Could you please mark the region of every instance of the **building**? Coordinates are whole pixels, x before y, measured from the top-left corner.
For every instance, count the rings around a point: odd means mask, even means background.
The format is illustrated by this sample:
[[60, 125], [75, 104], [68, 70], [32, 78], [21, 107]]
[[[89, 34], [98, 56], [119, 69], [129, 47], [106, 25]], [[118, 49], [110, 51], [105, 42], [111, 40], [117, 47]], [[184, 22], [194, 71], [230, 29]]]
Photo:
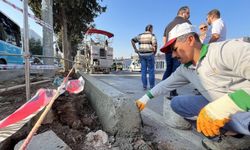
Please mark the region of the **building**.
[[[166, 69], [165, 54], [161, 54], [157, 53], [155, 56], [155, 70], [160, 71], [165, 71]], [[139, 59], [138, 55], [135, 55], [131, 57], [132, 62], [134, 60], [138, 60]]]
[[165, 71], [166, 69], [166, 67], [165, 54], [161, 54], [157, 53], [155, 56], [155, 70], [160, 71]]

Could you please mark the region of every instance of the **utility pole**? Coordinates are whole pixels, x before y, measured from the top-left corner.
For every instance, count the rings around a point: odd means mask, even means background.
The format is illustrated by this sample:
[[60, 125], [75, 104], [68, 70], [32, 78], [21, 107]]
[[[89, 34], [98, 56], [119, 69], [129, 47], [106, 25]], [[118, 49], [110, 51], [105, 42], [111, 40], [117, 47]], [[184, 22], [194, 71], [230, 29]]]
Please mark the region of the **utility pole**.
[[28, 32], [29, 34], [28, 19], [28, 0], [23, 0], [23, 27], [24, 31], [23, 46], [24, 50], [25, 66], [25, 75], [26, 91], [26, 100], [28, 101], [30, 98], [30, 64], [29, 60], [30, 56], [29, 49], [29, 36]]
[[[48, 29], [49, 28], [43, 27], [43, 54], [44, 56], [48, 56], [50, 57], [54, 56], [53, 41], [53, 31]], [[42, 0], [42, 20], [53, 27], [53, 11], [52, 13], [53, 0]], [[47, 65], [54, 65], [54, 59], [48, 58], [44, 58], [44, 63]], [[44, 72], [49, 76], [53, 76], [54, 74], [54, 72], [48, 71]]]

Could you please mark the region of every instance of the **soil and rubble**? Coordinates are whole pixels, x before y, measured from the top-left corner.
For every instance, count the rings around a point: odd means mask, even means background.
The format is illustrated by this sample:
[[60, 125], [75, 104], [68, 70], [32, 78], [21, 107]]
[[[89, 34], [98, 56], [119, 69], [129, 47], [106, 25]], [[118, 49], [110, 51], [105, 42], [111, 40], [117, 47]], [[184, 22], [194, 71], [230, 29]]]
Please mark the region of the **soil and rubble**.
[[[139, 134], [135, 137], [119, 137], [111, 135], [102, 130], [101, 124], [94, 110], [91, 106], [88, 100], [84, 91], [76, 95], [65, 92], [63, 95], [59, 96], [53, 105], [52, 110], [48, 115], [43, 124], [39, 129], [37, 134], [50, 130], [54, 131], [57, 135], [59, 137], [74, 150], [104, 150], [108, 149], [117, 150], [123, 149], [130, 150], [134, 149], [137, 150], [151, 150], [160, 149], [158, 143], [154, 141], [154, 137], [151, 135], [142, 131], [144, 134]], [[13, 90], [0, 93], [0, 120], [11, 114], [13, 112], [26, 102], [26, 97], [25, 88], [21, 88], [19, 89]], [[38, 117], [36, 117], [32, 120], [21, 129], [13, 135], [0, 144], [0, 149], [2, 150], [6, 149], [7, 150], [13, 149], [16, 143], [25, 138], [34, 124]], [[25, 82], [24, 78], [17, 78], [10, 81], [0, 82], [0, 89], [20, 84], [24, 84]], [[50, 82], [46, 83], [34, 85], [31, 86], [31, 95], [35, 94], [39, 88], [57, 88]], [[39, 81], [45, 78], [37, 76], [36, 77], [32, 77], [31, 82]]]

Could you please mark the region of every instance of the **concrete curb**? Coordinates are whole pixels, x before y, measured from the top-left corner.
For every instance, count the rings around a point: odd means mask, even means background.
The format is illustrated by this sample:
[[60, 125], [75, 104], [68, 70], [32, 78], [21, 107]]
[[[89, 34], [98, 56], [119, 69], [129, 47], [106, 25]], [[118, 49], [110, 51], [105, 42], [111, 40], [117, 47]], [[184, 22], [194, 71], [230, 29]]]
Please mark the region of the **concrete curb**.
[[139, 117], [139, 112], [133, 101], [130, 97], [111, 86], [99, 80], [84, 73], [79, 71], [78, 73], [79, 77], [81, 75], [85, 80], [85, 89], [84, 89], [87, 95], [101, 122], [105, 131], [110, 133], [114, 135], [125, 136], [132, 136], [134, 135], [140, 130], [141, 126], [140, 124], [141, 120], [140, 115]]
[[[27, 150], [71, 150], [71, 148], [63, 141], [51, 130], [50, 130], [43, 133], [37, 135], [33, 137], [29, 144], [28, 143]], [[18, 142], [15, 147], [14, 150], [19, 150], [24, 141], [24, 140]]]
[[[152, 109], [145, 108], [142, 112], [143, 115], [151, 120], [152, 120], [159, 125], [165, 128], [166, 131], [168, 131], [168, 134], [164, 136], [170, 137], [168, 138], [172, 140], [173, 140], [173, 137], [178, 137], [179, 142], [181, 142], [184, 146], [185, 144], [185, 149], [183, 146], [183, 149], [192, 150], [205, 150], [205, 149], [201, 144], [201, 142], [203, 138], [194, 133], [192, 130], [186, 130], [176, 129], [170, 126], [166, 122], [166, 118], [151, 110]], [[179, 149], [177, 144], [176, 146], [173, 141], [172, 145], [173, 143], [172, 147], [174, 147], [174, 149]]]
[[175, 113], [172, 109], [170, 105], [171, 101], [165, 96], [164, 95], [163, 111], [163, 116], [165, 123], [169, 126], [173, 128], [184, 130], [188, 130], [191, 129], [192, 125], [182, 117]]

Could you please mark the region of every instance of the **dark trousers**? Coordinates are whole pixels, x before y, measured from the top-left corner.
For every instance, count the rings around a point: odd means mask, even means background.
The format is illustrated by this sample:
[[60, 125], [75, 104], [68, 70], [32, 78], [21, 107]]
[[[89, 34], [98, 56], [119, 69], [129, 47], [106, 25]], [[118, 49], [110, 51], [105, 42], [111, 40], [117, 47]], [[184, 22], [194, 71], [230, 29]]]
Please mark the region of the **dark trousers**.
[[170, 76], [176, 69], [177, 68], [179, 67], [180, 63], [177, 59], [172, 58], [172, 53], [167, 53], [165, 54], [166, 66], [167, 64], [166, 71], [164, 73], [162, 80], [164, 80]]

